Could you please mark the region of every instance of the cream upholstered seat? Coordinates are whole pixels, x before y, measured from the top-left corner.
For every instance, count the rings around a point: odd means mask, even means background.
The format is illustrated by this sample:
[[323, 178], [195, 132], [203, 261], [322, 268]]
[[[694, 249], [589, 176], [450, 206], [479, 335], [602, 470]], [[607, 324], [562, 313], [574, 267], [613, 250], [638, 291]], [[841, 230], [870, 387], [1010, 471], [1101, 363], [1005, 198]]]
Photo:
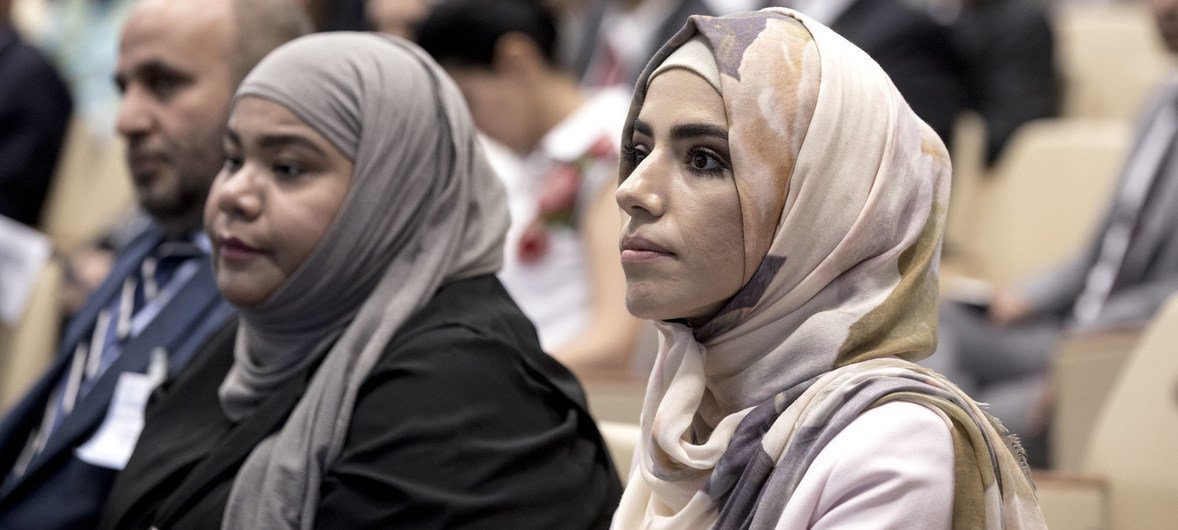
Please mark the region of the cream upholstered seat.
[[60, 329], [60, 314], [58, 300], [58, 292], [61, 281], [61, 268], [55, 261], [50, 260], [36, 282], [20, 322], [11, 328], [0, 324], [0, 414], [7, 410], [37, 380], [53, 361]]
[[1130, 120], [1137, 114], [1150, 91], [1174, 69], [1175, 62], [1162, 44], [1146, 2], [1122, 2], [1102, 5], [1077, 5], [1070, 3], [1059, 7], [1054, 18], [1057, 46], [1057, 59], [1064, 78], [1063, 115], [1070, 117], [1107, 118]]
[[640, 435], [640, 429], [638, 425], [629, 423], [605, 421], [599, 421], [597, 424], [624, 485], [628, 480], [633, 461], [633, 457]]
[[1178, 520], [1178, 297], [1173, 297], [1150, 324], [1129, 358], [1098, 418], [1082, 464], [1083, 479], [1045, 475], [1037, 479], [1041, 503], [1050, 525], [1060, 528], [1114, 528], [1118, 530], [1173, 528]]
[[1127, 151], [1130, 126], [1118, 121], [1055, 119], [1031, 122], [1019, 129], [989, 177], [973, 182], [968, 205], [953, 204], [953, 208], [963, 207], [967, 210], [951, 218], [956, 225], [949, 232], [955, 236], [953, 251], [947, 258], [953, 268], [965, 274], [1001, 284], [1013, 282], [1068, 257], [1090, 239], [1107, 205]]
[[1108, 480], [1112, 527], [1122, 530], [1172, 528], [1178, 524], [1178, 297], [1174, 297], [1150, 325], [1120, 376], [1097, 422], [1084, 465], [1085, 472]]
[[1051, 465], [1053, 470], [1069, 472], [1081, 472], [1091, 438], [1100, 414], [1128, 360], [1138, 345], [1145, 323], [1087, 332], [1080, 332], [1066, 336], [1053, 354], [1051, 377], [1054, 400], [1054, 409], [1051, 415]]

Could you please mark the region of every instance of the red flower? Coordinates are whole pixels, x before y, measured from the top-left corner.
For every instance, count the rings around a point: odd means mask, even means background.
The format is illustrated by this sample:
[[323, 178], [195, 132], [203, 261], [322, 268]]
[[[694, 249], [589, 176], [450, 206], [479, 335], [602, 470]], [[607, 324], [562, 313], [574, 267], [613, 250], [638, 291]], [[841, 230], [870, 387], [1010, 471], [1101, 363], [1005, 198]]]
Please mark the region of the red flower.
[[530, 264], [538, 262], [547, 254], [549, 247], [549, 237], [548, 232], [539, 221], [533, 221], [524, 231], [521, 236], [518, 249], [518, 256], [521, 263]]
[[536, 263], [546, 255], [550, 248], [549, 233], [550, 227], [559, 226], [574, 227], [575, 223], [574, 215], [584, 174], [592, 165], [613, 159], [617, 156], [613, 145], [608, 137], [602, 136], [584, 154], [572, 162], [557, 162], [552, 169], [541, 178], [536, 217], [523, 232], [519, 242], [518, 255], [521, 262], [527, 264]]

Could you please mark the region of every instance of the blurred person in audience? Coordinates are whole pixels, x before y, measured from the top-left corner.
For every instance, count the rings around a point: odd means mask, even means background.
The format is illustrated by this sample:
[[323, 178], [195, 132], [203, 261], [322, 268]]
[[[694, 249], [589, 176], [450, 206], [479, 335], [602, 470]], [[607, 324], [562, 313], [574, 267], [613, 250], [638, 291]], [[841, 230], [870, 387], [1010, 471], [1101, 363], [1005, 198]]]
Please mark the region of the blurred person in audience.
[[686, 17], [695, 14], [713, 14], [712, 10], [704, 0], [587, 0], [582, 3], [578, 18], [583, 21], [582, 33], [570, 51], [573, 71], [577, 73], [581, 86], [600, 87], [621, 85], [628, 89], [632, 86], [651, 55], [679, 28]]
[[639, 324], [624, 308], [624, 281], [615, 238], [621, 222], [612, 191], [616, 182], [618, 142], [629, 103], [629, 92], [616, 87], [585, 93], [578, 86], [574, 74], [556, 64], [557, 31], [553, 15], [539, 0], [502, 0], [490, 11], [481, 0], [450, 0], [438, 6], [421, 28], [419, 43], [444, 67], [462, 91], [480, 130], [522, 158], [520, 166], [505, 166], [499, 171], [506, 184], [513, 222], [506, 237], [505, 262], [500, 277], [508, 291], [536, 325], [544, 348], [581, 375], [591, 371], [628, 372]]
[[53, 66], [38, 50], [26, 43], [11, 24], [10, 16], [12, 0], [0, 0], [0, 215], [31, 226], [38, 225], [42, 210], [64, 141], [73, 107], [70, 92]]
[[[429, 12], [431, 0], [366, 0], [366, 17], [378, 31], [412, 40], [416, 33], [418, 27]], [[498, 8], [498, 3], [492, 10], [484, 3], [484, 11], [493, 11]]]
[[909, 362], [930, 355], [935, 344], [939, 256], [949, 194], [950, 167], [947, 151], [933, 130], [916, 116], [875, 61], [833, 31], [795, 11], [774, 8], [722, 17], [694, 17], [654, 57], [638, 82], [627, 123], [617, 202], [628, 216], [621, 240], [627, 306], [635, 315], [655, 321], [662, 338], [644, 403], [635, 466], [613, 522], [616, 528], [1042, 528], [1044, 523], [1016, 444], [976, 403], [941, 376]]
[[127, 157], [139, 203], [154, 218], [151, 226], [117, 255], [110, 275], [69, 323], [54, 366], [0, 424], [0, 528], [90, 528], [97, 524], [101, 507], [118, 470], [123, 467], [135, 443], [148, 393], [162, 378], [179, 373], [204, 339], [227, 322], [233, 309], [219, 297], [208, 255], [209, 241], [201, 229], [201, 216], [208, 189], [222, 162], [221, 137], [234, 88], [252, 64], [277, 45], [304, 32], [306, 20], [285, 0], [218, 0], [213, 2], [145, 0], [136, 4], [121, 35], [115, 79], [123, 95], [117, 126], [127, 143]]
[[953, 127], [958, 116], [967, 106], [967, 88], [965, 82], [966, 64], [953, 39], [953, 31], [950, 25], [933, 17], [925, 0], [771, 0], [765, 4], [793, 8], [826, 25], [867, 53], [884, 70], [918, 116], [932, 127], [946, 144], [951, 146]]
[[304, 8], [311, 18], [316, 31], [374, 31], [377, 26], [368, 18], [367, 9], [368, 0], [292, 0]]
[[1056, 64], [1055, 41], [1050, 18], [1045, 6], [1024, 0], [940, 0], [956, 7], [958, 13], [952, 24], [953, 38], [965, 62], [965, 89], [968, 107], [979, 112], [985, 122], [986, 136], [985, 163], [992, 164], [997, 160], [1013, 134], [1022, 125], [1033, 120], [1057, 116], [1059, 111], [1062, 83]]
[[213, 337], [190, 369], [158, 395], [148, 411], [141, 443], [115, 485], [103, 519], [102, 528], [434, 528], [460, 526], [495, 528], [600, 528], [606, 526], [620, 495], [620, 483], [576, 381], [568, 370], [541, 350], [533, 327], [496, 279], [509, 220], [504, 189], [485, 159], [461, 93], [424, 51], [404, 39], [379, 34], [334, 32], [304, 37], [274, 51], [251, 72], [237, 92], [225, 138], [226, 162], [211, 189], [204, 221], [212, 239], [218, 288], [239, 310], [239, 325]]
[[[991, 411], [1013, 431], [1024, 436], [1033, 465], [1047, 465], [1050, 459], [1047, 453], [1048, 419], [1033, 404], [1043, 399], [1053, 352], [1064, 332], [1091, 331], [1150, 320], [1168, 297], [1178, 290], [1178, 167], [1174, 145], [1178, 139], [1178, 80], [1171, 78], [1162, 84], [1142, 110], [1131, 149], [1105, 215], [1092, 240], [1072, 258], [1009, 288], [999, 289], [984, 306], [948, 302], [941, 307], [942, 333], [937, 354], [926, 363], [944, 372], [958, 384], [991, 405]], [[1150, 0], [1150, 5], [1165, 44], [1178, 53], [1178, 0]]]

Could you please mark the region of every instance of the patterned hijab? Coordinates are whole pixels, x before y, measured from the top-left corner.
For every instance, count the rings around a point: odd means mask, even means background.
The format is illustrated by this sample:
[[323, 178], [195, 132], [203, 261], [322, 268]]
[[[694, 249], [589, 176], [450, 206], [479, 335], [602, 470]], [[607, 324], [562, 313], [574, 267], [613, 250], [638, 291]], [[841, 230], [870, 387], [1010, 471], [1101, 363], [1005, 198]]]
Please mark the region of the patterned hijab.
[[372, 34], [328, 33], [303, 37], [282, 46], [263, 59], [241, 84], [236, 97], [260, 97], [283, 105], [340, 149], [355, 164], [350, 189], [331, 226], [302, 266], [260, 307], [242, 308], [233, 368], [221, 388], [221, 403], [230, 419], [244, 418], [276, 389], [320, 362], [306, 391], [280, 432], [259, 444], [244, 463], [233, 485], [224, 519], [226, 528], [313, 528], [323, 473], [340, 454], [359, 388], [401, 324], [447, 282], [497, 271], [501, 264], [503, 239], [509, 221], [504, 191], [477, 146], [476, 131], [459, 91], [427, 54], [405, 40]]
[[[717, 18], [696, 16], [654, 56], [638, 83], [627, 124], [638, 116], [650, 78], [673, 52], [694, 38], [706, 43], [719, 70], [719, 88], [729, 125], [729, 148], [744, 230], [744, 285], [710, 321], [693, 328], [679, 322], [660, 322], [660, 349], [646, 392], [637, 462], [613, 524], [619, 528], [771, 527], [777, 522], [807, 467], [830, 439], [865, 410], [894, 399], [921, 403], [939, 414], [951, 428], [956, 460], [954, 527], [963, 528], [1035, 526], [1042, 521], [1025, 468], [1003, 429], [962, 392], [938, 375], [908, 362], [930, 355], [935, 343], [939, 253], [949, 191], [950, 163], [942, 141], [914, 114], [875, 61], [831, 30], [791, 10], [778, 8]], [[635, 167], [623, 163], [620, 176], [625, 179]]]

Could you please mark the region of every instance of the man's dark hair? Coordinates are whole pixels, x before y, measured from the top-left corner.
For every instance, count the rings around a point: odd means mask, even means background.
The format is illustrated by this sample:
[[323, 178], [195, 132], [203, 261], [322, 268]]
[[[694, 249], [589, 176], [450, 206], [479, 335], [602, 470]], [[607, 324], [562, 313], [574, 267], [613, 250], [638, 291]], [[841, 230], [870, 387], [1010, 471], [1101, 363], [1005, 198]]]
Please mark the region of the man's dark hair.
[[495, 45], [502, 36], [509, 33], [519, 33], [533, 40], [550, 66], [556, 66], [557, 40], [555, 17], [552, 11], [539, 0], [497, 0], [490, 2], [483, 0], [446, 0], [437, 5], [423, 23], [417, 34], [417, 43], [440, 63], [454, 63], [459, 65], [489, 68], [493, 66]]

